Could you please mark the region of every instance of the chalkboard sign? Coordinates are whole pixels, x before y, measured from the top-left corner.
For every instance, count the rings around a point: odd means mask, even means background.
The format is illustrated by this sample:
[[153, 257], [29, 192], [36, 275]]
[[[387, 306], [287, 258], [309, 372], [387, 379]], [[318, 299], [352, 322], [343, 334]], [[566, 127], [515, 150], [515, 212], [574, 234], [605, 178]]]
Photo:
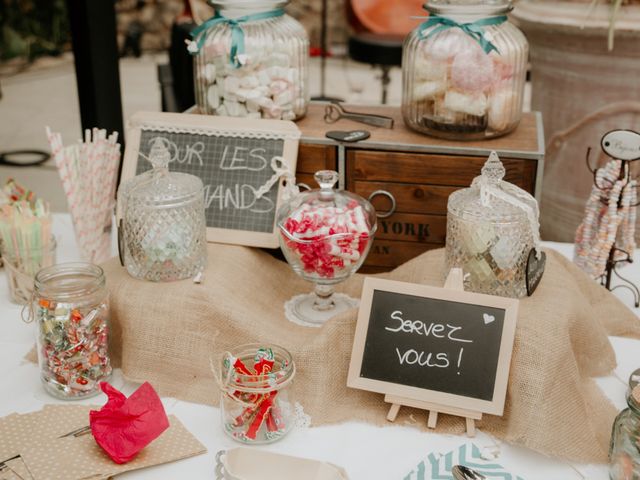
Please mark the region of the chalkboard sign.
[[348, 386], [426, 402], [496, 415], [503, 413], [509, 367], [515, 332], [518, 301], [500, 297], [379, 279], [367, 278], [364, 284], [348, 380]]
[[134, 114], [130, 120], [127, 131], [127, 145], [123, 168], [122, 181], [149, 170], [152, 166], [146, 159], [154, 142], [160, 141], [166, 146], [172, 157], [169, 170], [192, 174], [200, 177], [204, 184], [208, 241], [274, 248], [278, 246], [276, 227], [276, 211], [280, 204], [282, 188], [284, 180], [280, 179], [266, 194], [260, 196], [255, 193], [272, 178], [283, 166], [295, 175], [298, 141], [300, 132], [293, 122], [274, 120], [262, 120], [189, 114], [157, 113], [143, 113]]

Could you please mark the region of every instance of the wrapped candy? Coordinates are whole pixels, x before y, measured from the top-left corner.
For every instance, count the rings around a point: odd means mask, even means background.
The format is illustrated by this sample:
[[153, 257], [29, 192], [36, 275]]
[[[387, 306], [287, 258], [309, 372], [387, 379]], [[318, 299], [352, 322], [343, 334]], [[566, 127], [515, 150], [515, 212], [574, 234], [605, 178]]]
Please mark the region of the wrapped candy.
[[289, 386], [295, 374], [295, 367], [290, 353], [281, 347], [273, 346], [246, 345], [237, 348], [235, 354], [225, 353], [222, 364], [223, 369], [220, 388], [222, 392], [221, 409], [224, 431], [236, 440], [245, 443], [270, 443], [286, 435], [294, 425], [294, 413], [290, 398]]
[[109, 378], [112, 372], [108, 349], [109, 331], [108, 321], [109, 315], [109, 308], [102, 269], [90, 264], [57, 264], [42, 270], [36, 275], [34, 298], [31, 308], [37, 324], [37, 341], [41, 378], [47, 391], [57, 397], [65, 399], [86, 397], [99, 393], [99, 383]]
[[458, 140], [490, 138], [507, 133], [516, 128], [521, 117], [528, 51], [528, 45], [522, 33], [513, 25], [509, 23], [505, 14], [512, 8], [508, 0], [492, 1], [490, 6], [483, 0], [466, 1], [460, 0], [431, 0], [424, 5], [430, 14], [429, 18], [410, 34], [405, 44], [403, 66], [404, 81], [402, 107], [403, 117], [410, 128], [430, 135]]
[[[283, 234], [283, 239], [288, 248], [299, 256], [305, 272], [327, 278], [333, 278], [337, 275], [341, 276], [343, 269], [351, 270], [352, 266], [358, 262], [367, 248], [370, 238], [369, 234], [370, 228], [367, 223], [366, 216], [362, 206], [356, 201], [352, 200], [343, 208], [331, 207], [323, 208], [304, 204], [286, 220], [284, 227], [288, 235]], [[291, 240], [292, 236], [303, 241]]]

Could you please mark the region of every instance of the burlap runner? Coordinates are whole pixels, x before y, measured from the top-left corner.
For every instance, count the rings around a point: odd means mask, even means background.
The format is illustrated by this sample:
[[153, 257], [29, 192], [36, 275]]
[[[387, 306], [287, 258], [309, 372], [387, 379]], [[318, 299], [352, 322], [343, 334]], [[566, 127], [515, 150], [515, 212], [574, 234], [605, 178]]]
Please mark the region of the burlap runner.
[[[129, 380], [151, 382], [162, 394], [196, 402], [217, 405], [220, 397], [209, 366], [210, 356], [244, 343], [276, 343], [290, 350], [299, 369], [294, 384], [295, 394], [316, 425], [358, 420], [383, 425], [388, 407], [381, 395], [346, 388], [346, 380], [356, 318], [356, 310], [333, 319], [320, 329], [298, 326], [284, 319], [283, 303], [293, 295], [311, 291], [311, 285], [298, 278], [287, 265], [257, 249], [211, 244], [205, 283], [200, 286], [187, 281], [163, 284], [140, 281], [131, 278], [115, 259], [104, 265], [111, 294], [114, 358]], [[505, 413], [504, 417], [485, 416], [478, 427], [505, 440], [550, 455], [582, 462], [605, 462], [612, 422], [616, 411], [590, 377], [608, 374], [615, 367], [615, 355], [606, 335], [640, 336], [640, 323], [631, 311], [557, 252], [548, 251], [547, 271], [534, 297], [523, 299], [521, 303]], [[398, 280], [442, 286], [444, 250], [425, 253], [384, 276]], [[426, 412], [403, 408], [397, 422], [426, 428]], [[439, 432], [464, 432], [461, 419], [442, 415], [437, 428]], [[364, 276], [356, 275], [339, 289], [355, 297], [359, 296]]]

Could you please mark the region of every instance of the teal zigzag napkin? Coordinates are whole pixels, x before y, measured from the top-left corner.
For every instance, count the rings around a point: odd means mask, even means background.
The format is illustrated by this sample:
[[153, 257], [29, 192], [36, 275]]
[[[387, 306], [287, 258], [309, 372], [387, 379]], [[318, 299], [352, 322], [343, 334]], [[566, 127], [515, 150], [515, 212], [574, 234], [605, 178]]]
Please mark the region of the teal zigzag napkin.
[[521, 477], [513, 474], [505, 470], [503, 466], [490, 460], [483, 459], [480, 450], [475, 444], [470, 443], [461, 445], [458, 449], [450, 451], [444, 455], [440, 455], [432, 453], [424, 460], [419, 463], [416, 468], [404, 477], [403, 480], [455, 480], [451, 472], [454, 465], [463, 465], [473, 469], [478, 472], [487, 477], [488, 480], [525, 480]]

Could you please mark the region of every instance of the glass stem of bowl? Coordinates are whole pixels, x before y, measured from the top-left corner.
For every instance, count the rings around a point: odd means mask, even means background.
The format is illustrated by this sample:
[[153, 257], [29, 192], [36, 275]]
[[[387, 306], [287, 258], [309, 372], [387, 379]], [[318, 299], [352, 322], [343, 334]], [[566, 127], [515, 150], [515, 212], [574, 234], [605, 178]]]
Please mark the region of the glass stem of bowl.
[[316, 298], [313, 305], [313, 308], [318, 311], [326, 311], [334, 308], [335, 304], [332, 298], [334, 291], [333, 286], [331, 285], [316, 284], [315, 289]]

